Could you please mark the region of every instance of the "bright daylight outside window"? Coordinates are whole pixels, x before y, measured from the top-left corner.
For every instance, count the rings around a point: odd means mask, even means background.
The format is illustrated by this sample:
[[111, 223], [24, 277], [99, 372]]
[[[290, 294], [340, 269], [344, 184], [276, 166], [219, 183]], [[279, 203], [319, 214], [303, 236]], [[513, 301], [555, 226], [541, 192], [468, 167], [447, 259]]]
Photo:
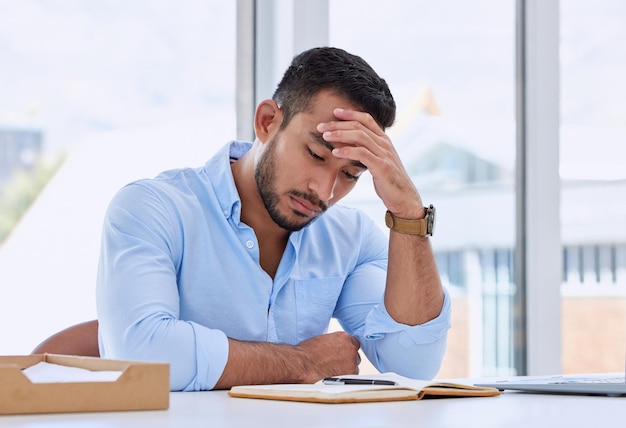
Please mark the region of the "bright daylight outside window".
[[[432, 241], [443, 281], [453, 297], [453, 316], [447, 351], [439, 377], [494, 375], [516, 373], [512, 334], [514, 301], [518, 298], [513, 278], [513, 251], [515, 236], [515, 2], [496, 0], [466, 1], [462, 0], [428, 1], [360, 1], [357, 9], [350, 0], [330, 0], [330, 43], [363, 56], [388, 81], [398, 106], [398, 116], [390, 134], [426, 204], [434, 204], [438, 213], [437, 226]], [[364, 209], [383, 226], [384, 208], [378, 203], [369, 183], [364, 183], [363, 190], [346, 198]]]
[[626, 3], [619, 0], [568, 0], [560, 2], [561, 141], [560, 154], [562, 238], [563, 246], [563, 269], [562, 302], [563, 370], [568, 373], [595, 372], [623, 372], [626, 352], [626, 229], [623, 222], [626, 217], [626, 103], [626, 47], [623, 42], [626, 38]]
[[235, 136], [235, 86], [236, 2], [217, 0], [153, 1], [88, 1], [0, 0], [0, 282], [4, 296], [0, 301], [0, 324], [4, 325], [0, 354], [28, 353], [46, 336], [72, 324], [95, 318], [95, 277], [102, 220], [108, 201], [121, 186], [134, 179], [153, 176], [165, 169], [203, 165], [213, 152]]

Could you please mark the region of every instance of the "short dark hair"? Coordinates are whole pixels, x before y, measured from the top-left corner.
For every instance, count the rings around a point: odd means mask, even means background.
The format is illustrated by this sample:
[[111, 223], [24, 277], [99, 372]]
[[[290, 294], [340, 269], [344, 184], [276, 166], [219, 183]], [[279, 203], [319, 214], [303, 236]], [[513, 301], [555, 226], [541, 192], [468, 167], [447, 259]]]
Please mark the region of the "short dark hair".
[[322, 90], [329, 90], [345, 98], [357, 107], [370, 114], [378, 124], [384, 129], [392, 125], [395, 119], [396, 111], [396, 105], [390, 90], [385, 80], [378, 75], [367, 62], [360, 57], [349, 53], [341, 49], [332, 47], [318, 47], [303, 52], [295, 56], [278, 85], [272, 97], [283, 111], [283, 120], [281, 127], [285, 127], [295, 114], [306, 111], [309, 107], [312, 99]]

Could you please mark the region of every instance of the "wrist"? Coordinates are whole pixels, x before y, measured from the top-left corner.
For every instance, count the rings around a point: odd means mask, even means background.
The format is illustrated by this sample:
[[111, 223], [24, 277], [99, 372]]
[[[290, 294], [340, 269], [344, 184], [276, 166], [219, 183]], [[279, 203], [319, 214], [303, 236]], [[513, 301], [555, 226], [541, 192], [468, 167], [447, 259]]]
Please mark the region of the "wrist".
[[394, 211], [388, 210], [394, 217], [399, 218], [405, 220], [420, 220], [425, 218], [427, 213], [427, 207], [421, 206], [420, 207], [406, 211], [400, 211], [396, 212]]
[[405, 205], [388, 207], [388, 211], [394, 215], [395, 217], [407, 220], [418, 220], [422, 219], [426, 216], [427, 212], [426, 208], [423, 204], [420, 197], [417, 196], [413, 198], [407, 198], [407, 203], [403, 204]]
[[423, 207], [423, 214], [421, 218], [405, 218], [397, 216], [388, 210], [385, 215], [385, 224], [393, 231], [398, 232], [403, 234], [416, 235], [424, 237], [428, 236], [432, 236], [434, 228], [435, 218], [435, 209], [432, 204], [428, 207]]
[[292, 347], [293, 352], [290, 358], [290, 374], [293, 379], [293, 383], [313, 383], [319, 379], [314, 369], [315, 366], [308, 354], [299, 344]]

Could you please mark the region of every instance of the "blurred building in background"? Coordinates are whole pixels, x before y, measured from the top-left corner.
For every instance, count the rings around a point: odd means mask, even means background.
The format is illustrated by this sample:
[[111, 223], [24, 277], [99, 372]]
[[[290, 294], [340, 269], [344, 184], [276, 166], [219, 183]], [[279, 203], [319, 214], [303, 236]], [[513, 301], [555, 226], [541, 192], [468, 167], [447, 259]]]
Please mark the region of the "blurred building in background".
[[33, 168], [38, 157], [41, 155], [43, 147], [43, 132], [37, 128], [21, 127], [13, 125], [4, 125], [0, 124], [0, 190], [3, 184], [7, 183], [16, 171], [29, 171]]

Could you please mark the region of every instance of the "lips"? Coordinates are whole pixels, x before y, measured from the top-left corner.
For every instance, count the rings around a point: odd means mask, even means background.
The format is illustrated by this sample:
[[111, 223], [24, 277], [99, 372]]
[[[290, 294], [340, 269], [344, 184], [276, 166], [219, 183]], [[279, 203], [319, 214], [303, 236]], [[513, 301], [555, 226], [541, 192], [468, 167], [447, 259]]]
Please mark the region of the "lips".
[[321, 214], [322, 210], [319, 206], [305, 199], [294, 197], [292, 195], [291, 199], [295, 210], [307, 216], [312, 217]]

